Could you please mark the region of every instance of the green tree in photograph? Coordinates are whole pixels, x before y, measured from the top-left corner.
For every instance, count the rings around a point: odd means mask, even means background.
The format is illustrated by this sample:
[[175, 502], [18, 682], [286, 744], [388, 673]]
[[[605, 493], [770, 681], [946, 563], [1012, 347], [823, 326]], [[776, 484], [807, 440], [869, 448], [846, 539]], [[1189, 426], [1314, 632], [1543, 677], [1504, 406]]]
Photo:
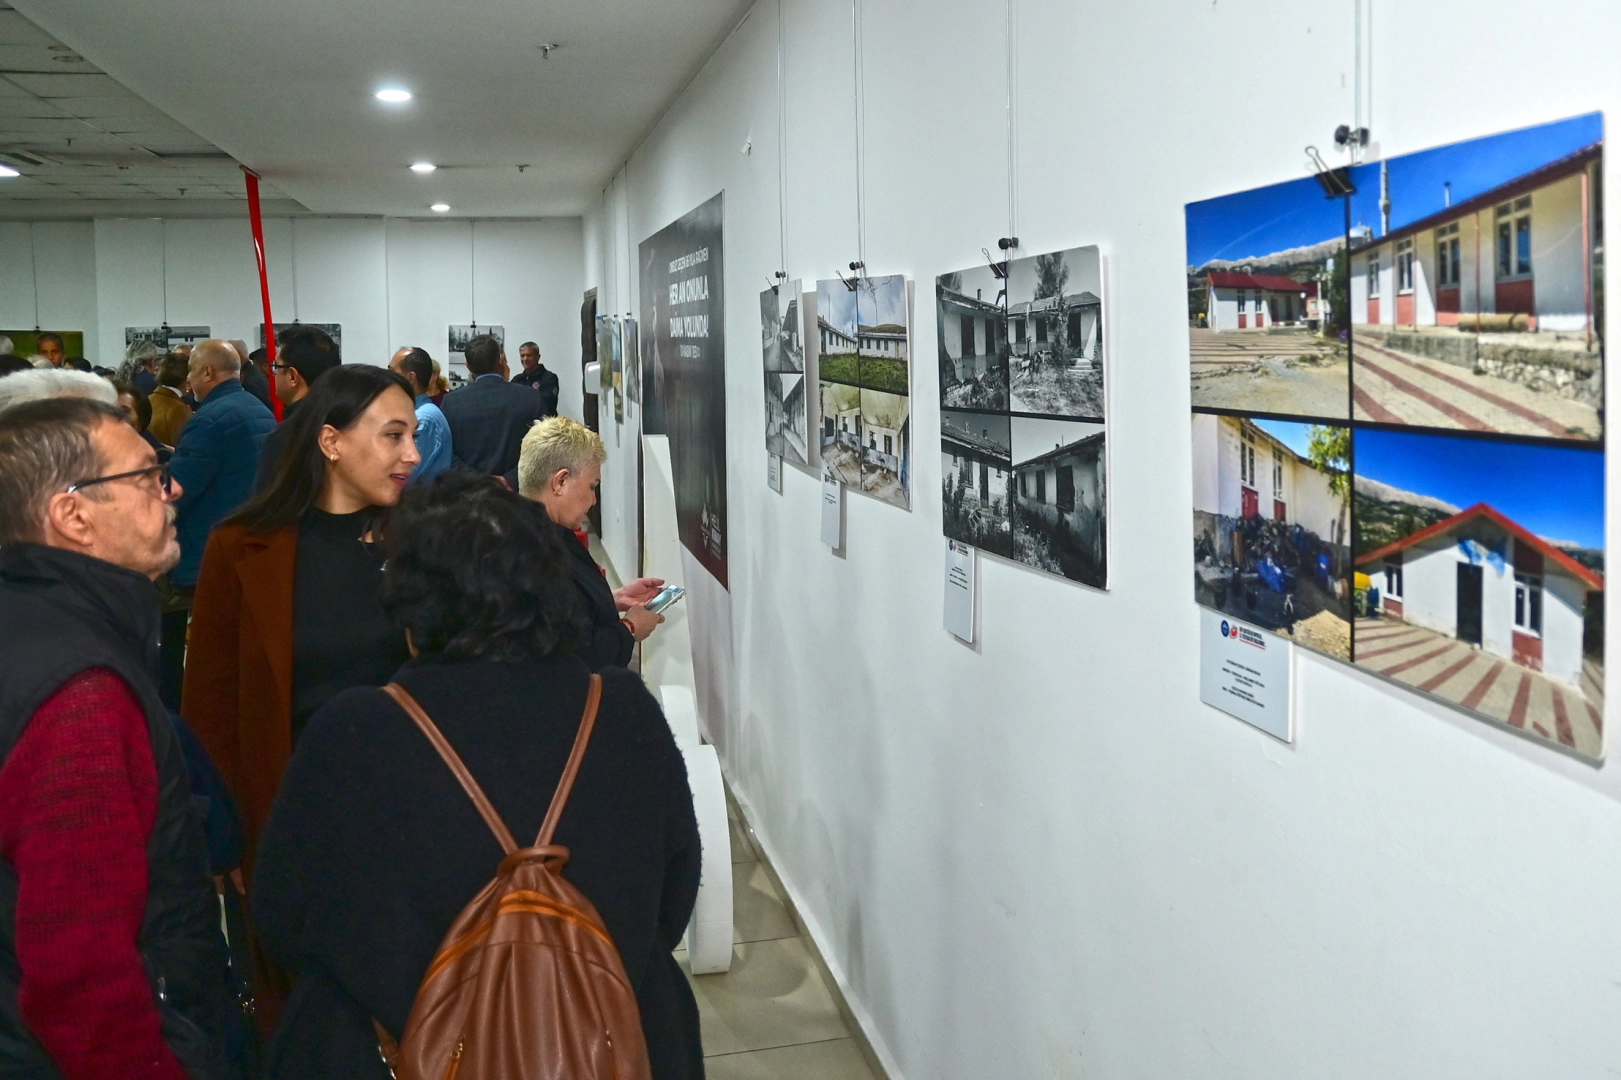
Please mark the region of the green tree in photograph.
[[1351, 432], [1350, 428], [1313, 425], [1309, 430], [1308, 457], [1314, 468], [1328, 476], [1330, 493], [1340, 500], [1340, 511], [1334, 539], [1335, 544], [1344, 544], [1347, 530], [1347, 509], [1351, 480], [1349, 469], [1351, 446]]

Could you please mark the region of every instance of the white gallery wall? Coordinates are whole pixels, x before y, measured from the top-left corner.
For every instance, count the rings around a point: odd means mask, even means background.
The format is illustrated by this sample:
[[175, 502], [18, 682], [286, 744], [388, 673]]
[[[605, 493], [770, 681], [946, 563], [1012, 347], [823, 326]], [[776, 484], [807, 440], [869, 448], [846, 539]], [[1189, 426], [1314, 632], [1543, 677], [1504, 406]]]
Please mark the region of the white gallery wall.
[[[545, 363], [561, 376], [560, 410], [578, 417], [582, 402], [578, 366], [578, 310], [583, 287], [582, 224], [579, 219], [493, 220], [424, 220], [365, 218], [267, 218], [264, 235], [275, 320], [341, 323], [345, 360], [384, 363], [400, 345], [421, 345], [444, 365], [449, 324], [504, 325], [510, 361], [517, 371], [517, 344], [529, 339], [540, 344]], [[262, 312], [251, 230], [246, 218], [107, 219], [85, 222], [0, 223], [0, 327], [33, 328], [38, 274], [39, 326], [85, 331], [87, 356], [95, 363], [114, 367], [122, 354], [125, 326], [207, 324], [216, 336], [242, 339], [257, 347]]]
[[[934, 275], [976, 264], [1009, 230], [1007, 6], [964, 0], [856, 0], [864, 57], [865, 238], [858, 237], [851, 4], [761, 0], [619, 173], [586, 224], [586, 282], [613, 299], [603, 310], [635, 311], [635, 244], [724, 189], [731, 607], [728, 655], [698, 657], [729, 680], [726, 712], [704, 717], [731, 779], [859, 1015], [897, 1079], [1070, 1078], [1606, 1077], [1621, 1072], [1621, 857], [1621, 786], [1615, 764], [1590, 768], [1311, 654], [1297, 656], [1298, 740], [1285, 746], [1198, 701], [1198, 616], [1189, 579], [1191, 481], [1183, 203], [1303, 175], [1305, 145], [1325, 146], [1353, 113], [1353, 7], [1343, 0], [1012, 0], [1017, 138], [1013, 228], [1026, 255], [1097, 242], [1105, 252], [1110, 354], [1111, 590], [1106, 595], [990, 558], [981, 559], [981, 643], [965, 647], [943, 632]], [[812, 285], [864, 254], [869, 273], [913, 277], [914, 506], [910, 513], [851, 493], [843, 555], [820, 544], [818, 479], [788, 467], [780, 496], [766, 487], [757, 295], [778, 268]], [[1553, 0], [1532, 10], [1509, 0], [1382, 3], [1373, 33], [1374, 137], [1388, 155], [1621, 104], [1621, 9], [1600, 0]], [[635, 488], [605, 481], [605, 521], [633, 527]], [[785, 41], [786, 145], [778, 144], [778, 32]], [[786, 202], [779, 217], [778, 149], [786, 165]], [[609, 535], [609, 551], [634, 551], [633, 537]]]

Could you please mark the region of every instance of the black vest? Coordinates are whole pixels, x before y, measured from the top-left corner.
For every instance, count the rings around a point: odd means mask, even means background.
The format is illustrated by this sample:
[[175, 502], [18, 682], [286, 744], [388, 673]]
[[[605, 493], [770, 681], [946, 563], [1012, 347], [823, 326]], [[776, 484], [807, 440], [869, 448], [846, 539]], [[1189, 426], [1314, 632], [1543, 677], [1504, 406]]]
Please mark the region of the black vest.
[[[208, 865], [201, 822], [195, 811], [181, 746], [158, 694], [155, 676], [160, 618], [157, 592], [145, 577], [98, 559], [37, 545], [19, 544], [0, 549], [0, 762], [7, 758], [36, 710], [71, 677], [93, 668], [111, 669], [130, 687], [145, 709], [159, 783], [157, 811], [147, 847], [148, 895], [138, 943], [162, 1018], [165, 1040], [195, 1079], [222, 1076], [227, 995], [225, 948], [219, 929], [219, 907]], [[60, 1079], [58, 1068], [28, 1030], [18, 1008], [19, 971], [15, 948], [16, 871], [0, 858], [0, 1077]]]

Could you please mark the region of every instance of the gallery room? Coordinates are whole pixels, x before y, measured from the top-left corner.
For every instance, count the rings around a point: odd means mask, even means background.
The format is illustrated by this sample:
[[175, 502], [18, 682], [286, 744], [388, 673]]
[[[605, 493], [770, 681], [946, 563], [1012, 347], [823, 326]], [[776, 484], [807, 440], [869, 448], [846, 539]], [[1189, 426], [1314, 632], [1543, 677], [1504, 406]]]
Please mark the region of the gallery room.
[[735, 1080], [1582, 1078], [1621, 1075], [1621, 781], [1607, 699], [1607, 447], [1606, 129], [1621, 104], [1621, 9], [1600, 0], [757, 0], [478, 2], [0, 0], [0, 1075], [86, 1077], [642, 1077]]

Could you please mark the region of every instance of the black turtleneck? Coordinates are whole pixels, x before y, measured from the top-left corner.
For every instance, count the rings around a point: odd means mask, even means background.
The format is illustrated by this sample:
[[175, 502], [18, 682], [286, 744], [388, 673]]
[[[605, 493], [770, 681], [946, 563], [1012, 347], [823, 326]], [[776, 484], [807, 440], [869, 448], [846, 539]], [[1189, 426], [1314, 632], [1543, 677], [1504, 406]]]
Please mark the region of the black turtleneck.
[[368, 509], [338, 516], [313, 508], [300, 523], [294, 587], [294, 652], [292, 730], [295, 742], [308, 718], [319, 706], [339, 692], [355, 686], [381, 686], [409, 656], [403, 633], [384, 613], [380, 599], [382, 552], [362, 539], [375, 520], [376, 510]]

